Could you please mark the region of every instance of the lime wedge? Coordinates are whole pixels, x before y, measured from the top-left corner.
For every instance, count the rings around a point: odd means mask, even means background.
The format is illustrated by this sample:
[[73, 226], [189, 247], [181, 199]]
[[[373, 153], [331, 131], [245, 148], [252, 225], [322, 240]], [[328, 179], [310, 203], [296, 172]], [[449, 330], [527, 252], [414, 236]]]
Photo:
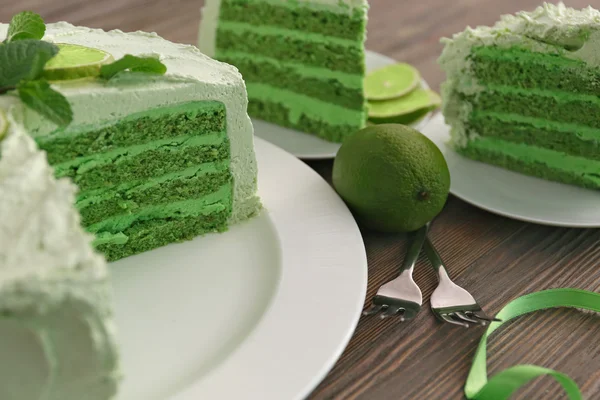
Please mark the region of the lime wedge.
[[368, 103], [369, 112], [368, 113], [369, 120], [374, 123], [390, 123], [390, 122], [407, 124], [415, 121], [421, 118], [430, 111], [438, 107], [441, 103], [441, 98], [436, 92], [429, 90], [420, 88], [402, 97], [384, 101], [372, 101]]
[[411, 65], [404, 63], [396, 63], [372, 71], [367, 74], [364, 81], [365, 95], [368, 100], [387, 100], [397, 98], [406, 95], [417, 88], [421, 79], [419, 71]]
[[429, 108], [422, 109], [411, 113], [387, 118], [372, 118], [367, 121], [372, 125], [389, 124], [394, 124], [411, 125], [416, 123], [420, 121], [437, 107], [431, 107]]
[[81, 79], [81, 78], [98, 76], [101, 66], [114, 60], [110, 54], [102, 50], [78, 45], [58, 43], [59, 51], [57, 55], [51, 59], [45, 66], [42, 76], [51, 81]]
[[5, 136], [8, 130], [8, 124], [9, 126], [8, 120], [4, 111], [0, 110], [0, 140]]

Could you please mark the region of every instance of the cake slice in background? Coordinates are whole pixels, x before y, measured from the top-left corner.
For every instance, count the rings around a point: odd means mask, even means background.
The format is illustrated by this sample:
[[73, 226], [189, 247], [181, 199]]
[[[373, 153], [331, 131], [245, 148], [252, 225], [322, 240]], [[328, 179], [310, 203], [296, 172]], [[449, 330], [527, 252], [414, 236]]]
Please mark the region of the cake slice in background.
[[[66, 98], [72, 107], [73, 121], [66, 127], [56, 125], [19, 101], [17, 97], [9, 96], [11, 105], [22, 110], [24, 128], [46, 154], [58, 177], [70, 178], [79, 188], [75, 205], [80, 210], [83, 226], [97, 237], [96, 247], [111, 261], [171, 243], [191, 239], [201, 234], [224, 231], [231, 225], [255, 215], [260, 208], [257, 192], [257, 168], [253, 142], [253, 129], [247, 111], [247, 96], [241, 75], [232, 66], [210, 59], [193, 46], [172, 43], [154, 34], [141, 32], [127, 33], [116, 30], [108, 32], [60, 22], [46, 25], [45, 42], [82, 46], [107, 52], [117, 62], [127, 55], [154, 57], [166, 65], [166, 75], [134, 73], [117, 74], [109, 79], [93, 77], [52, 81], [52, 87]], [[0, 24], [0, 37], [6, 37], [8, 28], [7, 24]]]
[[117, 350], [112, 319], [112, 301], [106, 264], [102, 256], [94, 252], [91, 244], [93, 237], [81, 228], [79, 215], [74, 207], [76, 187], [66, 179], [56, 180], [43, 152], [38, 150], [36, 144], [26, 133], [19, 119], [21, 115], [19, 108], [8, 106], [3, 96], [0, 103], [6, 106], [9, 123], [8, 131], [0, 139], [0, 356], [0, 400], [31, 400], [110, 400], [116, 392], [120, 376]]
[[365, 126], [367, 117], [363, 86], [365, 71], [365, 43], [368, 5], [365, 0], [208, 0], [203, 9], [199, 41], [200, 50], [210, 56], [236, 66], [246, 82], [249, 99], [249, 113], [253, 117], [298, 130], [316, 135], [329, 141], [340, 142], [347, 136]]
[[545, 179], [596, 189], [600, 189], [600, 12], [589, 7], [581, 10], [546, 3], [532, 11], [503, 16], [493, 27], [469, 28], [444, 41], [445, 47], [439, 61], [448, 78], [442, 87], [443, 111], [446, 121], [451, 127], [452, 144], [459, 153], [467, 157]]

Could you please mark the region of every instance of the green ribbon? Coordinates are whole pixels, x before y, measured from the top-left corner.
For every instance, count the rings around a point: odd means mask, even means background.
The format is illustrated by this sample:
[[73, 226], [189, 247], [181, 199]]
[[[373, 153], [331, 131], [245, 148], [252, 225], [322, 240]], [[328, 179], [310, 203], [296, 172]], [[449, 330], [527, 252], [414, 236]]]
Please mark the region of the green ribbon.
[[486, 364], [486, 349], [488, 337], [505, 322], [525, 314], [539, 310], [560, 307], [572, 307], [600, 312], [600, 294], [577, 289], [563, 288], [542, 291], [533, 293], [517, 298], [505, 306], [496, 316], [501, 322], [494, 322], [489, 325], [478, 346], [465, 386], [465, 394], [468, 399], [479, 400], [506, 400], [519, 388], [539, 376], [550, 375], [562, 385], [570, 400], [583, 400], [582, 395], [575, 381], [566, 375], [554, 370], [534, 365], [519, 365], [508, 368], [498, 373], [488, 380]]

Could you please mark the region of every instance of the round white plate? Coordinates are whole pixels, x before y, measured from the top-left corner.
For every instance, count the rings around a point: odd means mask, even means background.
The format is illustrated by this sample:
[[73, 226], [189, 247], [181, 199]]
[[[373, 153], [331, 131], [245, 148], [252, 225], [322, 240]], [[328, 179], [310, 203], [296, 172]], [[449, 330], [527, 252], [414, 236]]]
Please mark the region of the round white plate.
[[[319, 159], [334, 158], [340, 148], [340, 144], [326, 141], [313, 135], [286, 128], [253, 118], [252, 118], [256, 136], [260, 137], [280, 147], [299, 158], [306, 159]], [[397, 61], [386, 56], [370, 51], [366, 51], [366, 62], [367, 70], [371, 70], [395, 63]], [[412, 126], [419, 131], [427, 122], [431, 116], [431, 112]], [[422, 86], [425, 88], [430, 88], [423, 79]]]
[[436, 114], [421, 132], [435, 142], [445, 156], [451, 173], [451, 193], [469, 203], [494, 213], [520, 220], [542, 224], [558, 226], [588, 228], [600, 228], [600, 191], [589, 190], [570, 185], [556, 183], [520, 174], [504, 169], [465, 158], [456, 153], [446, 144], [450, 137], [449, 128], [441, 114]]
[[116, 262], [111, 264], [116, 296], [116, 316], [125, 377], [118, 400], [155, 400], [242, 399], [281, 400], [302, 399], [322, 380], [345, 348], [357, 324], [366, 292], [367, 264], [363, 241], [355, 221], [343, 202], [320, 176], [296, 158], [267, 142], [257, 139], [256, 146], [259, 169], [259, 194], [266, 209], [259, 216], [233, 227], [223, 234], [212, 234], [179, 244], [174, 244]]

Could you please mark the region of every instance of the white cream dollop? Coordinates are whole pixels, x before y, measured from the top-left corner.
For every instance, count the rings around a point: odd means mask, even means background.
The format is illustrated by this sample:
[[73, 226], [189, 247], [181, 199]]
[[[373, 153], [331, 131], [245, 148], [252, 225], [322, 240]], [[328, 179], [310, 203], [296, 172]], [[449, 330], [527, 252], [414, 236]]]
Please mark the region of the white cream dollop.
[[66, 179], [56, 180], [43, 152], [39, 150], [19, 120], [22, 108], [17, 102], [3, 99], [0, 104], [8, 110], [9, 130], [0, 143], [0, 352], [2, 360], [0, 368], [0, 398], [26, 400], [108, 400], [115, 394], [119, 379], [117, 350], [111, 312], [112, 302], [108, 282], [108, 272], [104, 259], [93, 251], [91, 244], [93, 238], [80, 227], [80, 216], [73, 206], [76, 187]]

